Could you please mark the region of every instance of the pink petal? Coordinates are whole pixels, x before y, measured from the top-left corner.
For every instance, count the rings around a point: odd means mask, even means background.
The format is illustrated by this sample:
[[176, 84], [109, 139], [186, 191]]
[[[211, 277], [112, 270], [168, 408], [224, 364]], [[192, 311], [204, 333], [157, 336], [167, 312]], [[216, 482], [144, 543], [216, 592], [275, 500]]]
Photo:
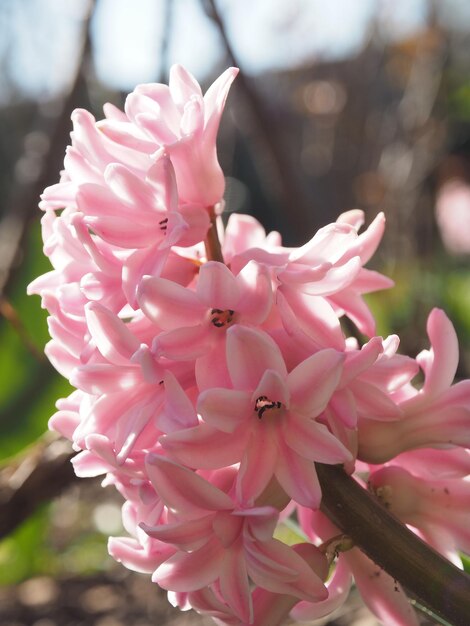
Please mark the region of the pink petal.
[[191, 470], [176, 463], [164, 457], [154, 454], [149, 454], [146, 459], [146, 466], [149, 478], [159, 495], [168, 507], [183, 514], [189, 514], [202, 509], [212, 511], [230, 509], [234, 507], [230, 497]]
[[325, 349], [313, 355], [301, 363], [288, 374], [287, 382], [291, 395], [291, 407], [302, 414], [311, 417], [317, 417], [325, 408], [340, 380], [345, 354], [332, 349]]
[[367, 382], [361, 380], [353, 383], [350, 388], [353, 392], [356, 401], [357, 411], [359, 416], [380, 421], [397, 420], [402, 416], [402, 411], [398, 405], [384, 392]]
[[108, 549], [109, 553], [114, 559], [133, 571], [144, 573], [150, 573], [166, 559], [174, 553], [174, 548], [162, 544], [162, 549], [158, 551], [149, 551], [140, 545], [138, 541], [130, 537], [111, 537], [108, 542]]
[[365, 603], [378, 619], [388, 626], [418, 626], [419, 622], [415, 613], [401, 587], [393, 578], [371, 561], [356, 548], [344, 555], [352, 570], [356, 584]]
[[157, 583], [164, 589], [168, 589], [173, 591], [188, 592], [200, 589], [214, 582], [219, 576], [224, 556], [224, 551], [220, 545], [215, 539], [207, 543], [204, 547], [191, 553], [179, 552], [158, 567], [152, 576], [152, 581]]
[[178, 361], [190, 361], [202, 356], [210, 350], [213, 344], [213, 338], [207, 325], [197, 325], [179, 328], [158, 334], [153, 342], [152, 349], [158, 357], [163, 357]]
[[172, 98], [176, 105], [181, 108], [188, 101], [194, 96], [198, 97], [202, 99], [202, 92], [199, 84], [191, 73], [182, 66], [177, 63], [170, 68], [169, 83], [169, 87]]
[[107, 166], [104, 176], [106, 181], [113, 193], [129, 206], [138, 208], [141, 210], [146, 210], [150, 209], [149, 215], [152, 215], [151, 210], [158, 210], [159, 206], [153, 189], [123, 165], [117, 163], [113, 163]]
[[237, 305], [237, 309], [243, 314], [243, 319], [252, 324], [261, 324], [268, 316], [271, 310], [273, 302], [273, 297], [270, 273], [266, 266], [261, 265], [251, 260], [241, 271], [236, 278], [243, 296]]
[[267, 369], [277, 371], [280, 375], [285, 377], [287, 373], [286, 367], [279, 348], [271, 338], [265, 332], [242, 326], [236, 325], [228, 329], [226, 342], [227, 360], [228, 367], [234, 387], [239, 389], [254, 390]]
[[256, 389], [251, 395], [251, 410], [253, 411], [255, 407], [257, 399], [265, 395], [271, 402], [280, 402], [284, 408], [289, 408], [290, 402], [290, 393], [285, 378], [280, 376], [278, 372], [268, 369], [264, 373]]
[[198, 400], [197, 408], [203, 420], [217, 429], [227, 433], [231, 433], [253, 413], [253, 405], [249, 393], [242, 391], [232, 390], [221, 388], [213, 388], [201, 393]]
[[[327, 597], [328, 593], [326, 588], [318, 576], [303, 558], [296, 553], [293, 549], [276, 540], [272, 540], [267, 542], [259, 543], [250, 546], [250, 557], [247, 561], [249, 575], [256, 584], [265, 589], [278, 593], [293, 595], [302, 599], [313, 601], [323, 600]], [[286, 572], [295, 572], [294, 576]]]
[[456, 333], [452, 324], [449, 319], [442, 310], [435, 308], [430, 313], [427, 324], [427, 332], [431, 342], [433, 358], [432, 364], [426, 371], [425, 381], [423, 391], [433, 395], [434, 396], [447, 388], [452, 384], [458, 366], [459, 352], [458, 341]]
[[195, 293], [167, 279], [148, 276], [144, 276], [138, 290], [137, 300], [144, 313], [155, 323], [166, 331], [183, 326], [194, 326], [200, 323], [202, 317], [206, 311], [206, 307], [202, 305]]
[[359, 257], [354, 257], [343, 265], [331, 268], [323, 279], [305, 283], [299, 288], [306, 294], [317, 296], [327, 296], [338, 292], [350, 285], [360, 271], [361, 266]]
[[252, 506], [256, 499], [264, 490], [273, 476], [278, 455], [277, 443], [269, 428], [265, 428], [259, 427], [253, 430], [244, 453], [237, 478], [236, 491], [238, 501], [243, 504]]
[[130, 359], [135, 352], [139, 349], [140, 343], [136, 337], [129, 331], [125, 323], [114, 314], [103, 306], [96, 302], [91, 302], [86, 305], [85, 310], [88, 328], [98, 349], [105, 358], [117, 365], [128, 365]]
[[245, 446], [246, 436], [242, 428], [231, 434], [227, 434], [209, 425], [202, 423], [195, 427], [166, 435], [160, 439], [161, 445], [174, 457], [189, 467], [204, 469], [216, 469], [230, 465], [240, 461]]
[[175, 211], [178, 206], [178, 196], [175, 173], [173, 165], [167, 152], [163, 148], [155, 154], [156, 161], [148, 171], [146, 177], [146, 182], [154, 191], [159, 200], [159, 206], [165, 209], [169, 212]]
[[218, 308], [222, 310], [235, 309], [239, 299], [239, 289], [236, 278], [224, 263], [209, 261], [200, 268], [197, 292], [199, 299], [209, 308]]
[[310, 339], [317, 350], [324, 347], [331, 347], [342, 351], [346, 345], [340, 323], [331, 305], [322, 297], [309, 296], [283, 285], [276, 293], [277, 304], [285, 330], [291, 337], [302, 331], [306, 339]]
[[210, 514], [199, 518], [154, 526], [143, 523], [139, 525], [149, 536], [163, 542], [172, 544], [183, 550], [187, 551], [197, 549], [206, 543], [212, 534], [212, 526], [214, 515]]
[[239, 618], [245, 623], [251, 623], [253, 613], [253, 609], [246, 565], [243, 550], [239, 547], [235, 547], [225, 552], [220, 572], [220, 590], [223, 598]]
[[165, 433], [192, 427], [198, 425], [196, 412], [192, 403], [174, 375], [168, 370], [164, 374], [165, 402], [162, 412], [157, 420], [158, 426]]
[[342, 374], [340, 386], [343, 387], [360, 374], [372, 366], [376, 361], [378, 357], [383, 351], [382, 339], [379, 337], [374, 337], [357, 351], [347, 353]]
[[137, 384], [142, 384], [142, 376], [138, 367], [124, 367], [107, 364], [91, 364], [85, 366], [79, 367], [73, 371], [70, 380], [72, 385], [89, 393], [95, 395], [134, 388]]
[[239, 72], [238, 68], [230, 67], [221, 74], [213, 84], [209, 87], [204, 96], [205, 120], [205, 134], [207, 137], [206, 141], [215, 143], [220, 121], [231, 84]]
[[319, 509], [321, 498], [321, 490], [313, 462], [307, 460], [300, 456], [284, 443], [281, 447], [275, 473], [276, 478], [289, 496], [299, 504], [310, 508]]
[[332, 464], [343, 463], [352, 459], [351, 454], [335, 436], [328, 431], [327, 427], [314, 421], [291, 413], [283, 431], [286, 444], [302, 457], [311, 461]]

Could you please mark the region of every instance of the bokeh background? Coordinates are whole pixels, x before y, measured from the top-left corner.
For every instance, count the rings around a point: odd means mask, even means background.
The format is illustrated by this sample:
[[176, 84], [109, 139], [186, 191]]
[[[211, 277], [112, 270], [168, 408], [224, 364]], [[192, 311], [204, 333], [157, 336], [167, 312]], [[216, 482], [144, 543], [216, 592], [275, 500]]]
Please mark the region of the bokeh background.
[[[175, 612], [147, 578], [127, 573], [107, 556], [106, 536], [121, 533], [119, 500], [95, 481], [75, 481], [68, 465], [68, 447], [43, 435], [57, 398], [69, 394], [68, 383], [56, 375], [41, 353], [47, 337], [46, 316], [37, 298], [26, 297], [26, 284], [48, 269], [40, 237], [38, 197], [44, 187], [57, 181], [71, 128], [70, 112], [84, 106], [100, 119], [105, 101], [123, 107], [125, 96], [137, 83], [167, 81], [170, 65], [182, 62], [205, 87], [227, 66], [237, 64], [242, 70], [232, 89], [220, 132], [219, 156], [227, 177], [226, 210], [253, 213], [269, 229], [280, 230], [287, 245], [302, 244], [318, 228], [351, 208], [364, 209], [368, 221], [384, 209], [388, 222], [385, 240], [371, 264], [396, 279], [396, 289], [370, 297], [382, 336], [396, 331], [402, 338], [402, 351], [414, 356], [427, 345], [424, 322], [432, 306], [444, 307], [456, 326], [461, 340], [460, 378], [470, 374], [470, 2], [461, 0], [229, 0], [0, 0], [0, 607], [1, 626], [139, 626], [207, 624], [200, 616]], [[375, 621], [353, 598], [346, 609], [325, 624], [375, 626]], [[37, 481], [44, 467], [49, 480]]]

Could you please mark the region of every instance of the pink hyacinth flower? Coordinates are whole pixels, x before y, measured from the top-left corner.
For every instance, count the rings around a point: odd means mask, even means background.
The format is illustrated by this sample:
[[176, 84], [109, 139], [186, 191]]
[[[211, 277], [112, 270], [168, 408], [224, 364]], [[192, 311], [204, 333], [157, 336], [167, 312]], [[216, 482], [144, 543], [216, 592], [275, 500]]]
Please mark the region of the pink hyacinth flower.
[[283, 593], [314, 601], [325, 599], [328, 593], [321, 579], [308, 564], [289, 547], [272, 538], [278, 515], [277, 511], [271, 507], [241, 508], [236, 506], [228, 495], [190, 470], [157, 455], [149, 455], [147, 459], [148, 475], [158, 494], [176, 517], [176, 521], [152, 526], [145, 524], [141, 526], [149, 536], [177, 548], [177, 552], [156, 569], [152, 579], [164, 588], [176, 591], [194, 591], [217, 582], [221, 595], [234, 612], [245, 622], [252, 623], [253, 613], [249, 581], [276, 593]]
[[417, 360], [424, 372], [425, 381], [421, 390], [399, 404], [404, 417], [392, 423], [387, 423], [364, 419], [359, 422], [359, 458], [370, 463], [383, 463], [403, 452], [417, 448], [442, 447], [470, 447], [470, 381], [466, 380], [452, 385], [457, 368], [459, 355], [457, 336], [450, 321], [441, 309], [433, 309], [428, 319], [427, 330], [432, 347], [418, 355]]
[[251, 328], [236, 325], [228, 330], [226, 344], [227, 366], [233, 388], [211, 388], [201, 393], [197, 408], [204, 421], [199, 426], [162, 438], [162, 445], [181, 461], [191, 467], [203, 468], [220, 467], [240, 461], [240, 468], [237, 480], [237, 492], [241, 502], [252, 502], [260, 495], [274, 475], [286, 492], [296, 501], [307, 506], [318, 508], [321, 494], [313, 462], [342, 463], [352, 459], [351, 454], [338, 439], [331, 434], [326, 427], [315, 420], [325, 408], [340, 378], [344, 355], [330, 348], [314, 354], [288, 373], [279, 348], [267, 334]]

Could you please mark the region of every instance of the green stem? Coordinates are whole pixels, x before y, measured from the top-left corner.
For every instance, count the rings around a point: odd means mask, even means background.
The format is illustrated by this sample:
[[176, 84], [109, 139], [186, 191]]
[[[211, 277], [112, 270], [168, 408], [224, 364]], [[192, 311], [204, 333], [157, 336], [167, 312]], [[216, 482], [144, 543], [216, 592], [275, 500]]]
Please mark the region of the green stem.
[[379, 501], [363, 488], [339, 466], [324, 465], [317, 463], [316, 467], [322, 490], [322, 510], [341, 531], [347, 534], [360, 549], [378, 565], [399, 582], [423, 605], [438, 616], [456, 626], [468, 626], [470, 622], [470, 576], [453, 565], [420, 539], [388, 511]]

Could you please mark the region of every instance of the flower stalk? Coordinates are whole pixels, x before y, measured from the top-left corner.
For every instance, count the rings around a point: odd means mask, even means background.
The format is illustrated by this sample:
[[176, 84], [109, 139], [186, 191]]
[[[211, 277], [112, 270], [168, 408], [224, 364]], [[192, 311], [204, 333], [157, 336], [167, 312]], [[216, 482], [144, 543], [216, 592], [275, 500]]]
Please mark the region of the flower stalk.
[[358, 547], [377, 564], [403, 585], [421, 603], [439, 617], [456, 626], [468, 626], [470, 611], [470, 576], [445, 559], [408, 529], [371, 494], [363, 488], [340, 467], [317, 463], [316, 469], [322, 488], [322, 500], [321, 509], [334, 523], [340, 529], [350, 537]]

